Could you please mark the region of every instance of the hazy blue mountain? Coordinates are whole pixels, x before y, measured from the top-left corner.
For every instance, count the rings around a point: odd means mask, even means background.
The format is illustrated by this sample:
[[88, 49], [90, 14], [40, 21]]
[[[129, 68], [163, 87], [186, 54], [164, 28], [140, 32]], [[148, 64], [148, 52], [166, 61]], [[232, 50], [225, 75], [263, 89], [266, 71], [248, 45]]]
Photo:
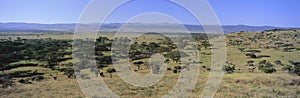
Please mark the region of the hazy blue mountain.
[[[184, 32], [185, 30], [181, 28], [178, 24], [163, 23], [157, 24], [152, 24], [132, 23], [126, 24], [126, 26], [122, 26], [124, 25], [120, 23], [112, 23], [108, 24], [104, 24], [100, 30], [105, 31], [117, 31], [121, 27], [123, 31], [124, 30], [131, 32], [146, 32], [150, 31], [157, 32]], [[30, 31], [34, 32], [45, 31], [60, 31], [73, 32], [77, 24], [73, 23], [59, 24], [48, 24], [28, 23], [0, 23], [0, 31]], [[248, 31], [259, 31], [277, 29], [284, 29], [284, 28], [269, 26], [257, 26], [237, 25], [222, 25], [224, 32], [229, 33], [229, 32]], [[185, 28], [191, 32], [204, 32], [204, 30], [202, 26], [196, 25], [184, 25]], [[79, 24], [84, 28], [82, 29], [91, 30], [98, 30], [98, 27], [93, 24]], [[213, 27], [213, 25], [209, 26], [207, 27]]]

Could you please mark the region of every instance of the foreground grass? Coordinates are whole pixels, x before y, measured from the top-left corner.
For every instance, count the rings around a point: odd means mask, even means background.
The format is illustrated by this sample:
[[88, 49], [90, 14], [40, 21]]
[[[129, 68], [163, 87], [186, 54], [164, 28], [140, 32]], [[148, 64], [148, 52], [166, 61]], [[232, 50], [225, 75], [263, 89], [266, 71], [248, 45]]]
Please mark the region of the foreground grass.
[[14, 87], [10, 89], [0, 89], [1, 98], [29, 98], [27, 97], [34, 98], [62, 98], [60, 97], [69, 98], [83, 98], [84, 96], [80, 89], [76, 80], [77, 79], [69, 79], [63, 75], [61, 74], [60, 74], [57, 80], [55, 80], [48, 76], [46, 76], [46, 79], [39, 82], [34, 82], [31, 84], [15, 84], [15, 87]]

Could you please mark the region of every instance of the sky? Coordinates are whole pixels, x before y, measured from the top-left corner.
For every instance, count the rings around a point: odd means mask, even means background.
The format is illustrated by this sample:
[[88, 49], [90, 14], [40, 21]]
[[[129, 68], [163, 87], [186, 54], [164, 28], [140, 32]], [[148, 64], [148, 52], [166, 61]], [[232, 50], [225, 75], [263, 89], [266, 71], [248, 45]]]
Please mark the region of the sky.
[[[215, 12], [221, 24], [226, 25], [243, 25], [264, 26], [293, 27], [300, 27], [300, 15], [298, 5], [300, 5], [300, 0], [207, 0]], [[17, 22], [40, 23], [77, 23], [81, 15], [84, 10], [89, 4], [90, 0], [0, 0], [0, 22]], [[166, 17], [161, 17], [158, 15], [152, 17], [146, 13], [153, 12], [158, 12], [166, 14], [164, 15], [169, 15], [176, 19], [182, 23], [187, 24], [198, 24], [194, 17], [182, 7], [170, 2], [166, 0], [132, 0], [132, 2], [128, 3], [117, 8], [114, 12], [109, 15], [106, 22], [111, 23], [115, 23], [127, 21], [132, 18], [137, 17], [135, 16], [143, 13], [148, 15], [143, 18], [139, 17], [138, 21], [132, 21], [135, 22], [147, 22], [145, 23], [157, 22], [168, 23], [170, 19], [166, 19]], [[103, 0], [103, 3], [109, 3], [111, 0]], [[101, 13], [101, 9], [99, 9], [99, 13]]]

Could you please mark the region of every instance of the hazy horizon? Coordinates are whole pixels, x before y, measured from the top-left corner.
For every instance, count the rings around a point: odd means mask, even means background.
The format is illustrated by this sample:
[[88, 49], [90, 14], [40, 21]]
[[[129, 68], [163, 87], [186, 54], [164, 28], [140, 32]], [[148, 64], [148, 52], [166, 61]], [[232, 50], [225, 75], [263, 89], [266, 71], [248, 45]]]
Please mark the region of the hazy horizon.
[[[300, 16], [297, 9], [297, 5], [300, 4], [300, 1], [294, 0], [262, 0], [249, 0], [245, 1], [231, 0], [208, 0], [208, 4], [209, 3], [219, 19], [220, 23], [223, 25], [237, 25], [260, 26], [265, 26], [288, 27], [300, 27], [300, 23], [296, 21]], [[88, 5], [91, 0], [83, 0], [79, 1], [67, 0], [46, 0], [42, 1], [34, 0], [28, 0], [24, 1], [18, 0], [3, 0], [0, 5], [1, 6], [0, 13], [0, 22], [5, 23], [9, 22], [38, 23], [45, 24], [78, 23], [81, 14]], [[135, 0], [115, 10], [115, 12], [111, 14], [107, 20], [107, 23], [122, 23], [128, 19], [128, 17], [132, 17], [138, 14], [148, 12], [161, 12], [169, 15], [179, 20], [183, 24], [196, 25], [200, 25], [190, 14], [186, 12], [179, 6], [164, 0], [153, 0], [149, 1], [145, 0]], [[159, 21], [163, 23], [168, 23], [167, 19], [162, 17], [154, 17], [154, 19], [145, 18], [140, 20], [143, 22], [150, 23]], [[102, 1], [105, 3], [111, 3], [108, 1]], [[157, 21], [152, 21], [156, 19]]]
[[[266, 25], [255, 25], [239, 24], [221, 24], [221, 26], [246, 26], [261, 27], [274, 27], [289, 28], [300, 28], [300, 26], [294, 27], [296, 26], [282, 26]], [[22, 23], [27, 24], [44, 24], [48, 25], [63, 24], [98, 24], [96, 23], [74, 23], [76, 22], [70, 23], [72, 22], [68, 23], [59, 23], [61, 22], [55, 23], [45, 23], [29, 22], [0, 22], [1, 23], [7, 24], [11, 23], [22, 24]], [[178, 24], [176, 23], [143, 23], [134, 22], [130, 23], [102, 23], [105, 24]], [[201, 27], [201, 24], [180, 24], [183, 25], [200, 25]], [[210, 26], [209, 24], [208, 26]], [[211, 26], [213, 26], [212, 24]]]

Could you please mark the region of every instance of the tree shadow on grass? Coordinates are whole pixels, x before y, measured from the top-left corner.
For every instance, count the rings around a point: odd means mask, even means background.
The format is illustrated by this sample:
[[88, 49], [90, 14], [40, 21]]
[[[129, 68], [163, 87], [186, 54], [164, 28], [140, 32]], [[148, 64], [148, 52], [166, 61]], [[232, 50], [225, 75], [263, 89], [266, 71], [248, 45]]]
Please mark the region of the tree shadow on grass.
[[7, 75], [14, 78], [20, 78], [29, 77], [37, 75], [44, 75], [44, 73], [40, 73], [35, 71], [33, 73], [32, 70], [27, 70], [25, 71], [16, 71], [12, 73], [4, 74], [0, 74], [0, 77], [5, 77], [5, 75]]

